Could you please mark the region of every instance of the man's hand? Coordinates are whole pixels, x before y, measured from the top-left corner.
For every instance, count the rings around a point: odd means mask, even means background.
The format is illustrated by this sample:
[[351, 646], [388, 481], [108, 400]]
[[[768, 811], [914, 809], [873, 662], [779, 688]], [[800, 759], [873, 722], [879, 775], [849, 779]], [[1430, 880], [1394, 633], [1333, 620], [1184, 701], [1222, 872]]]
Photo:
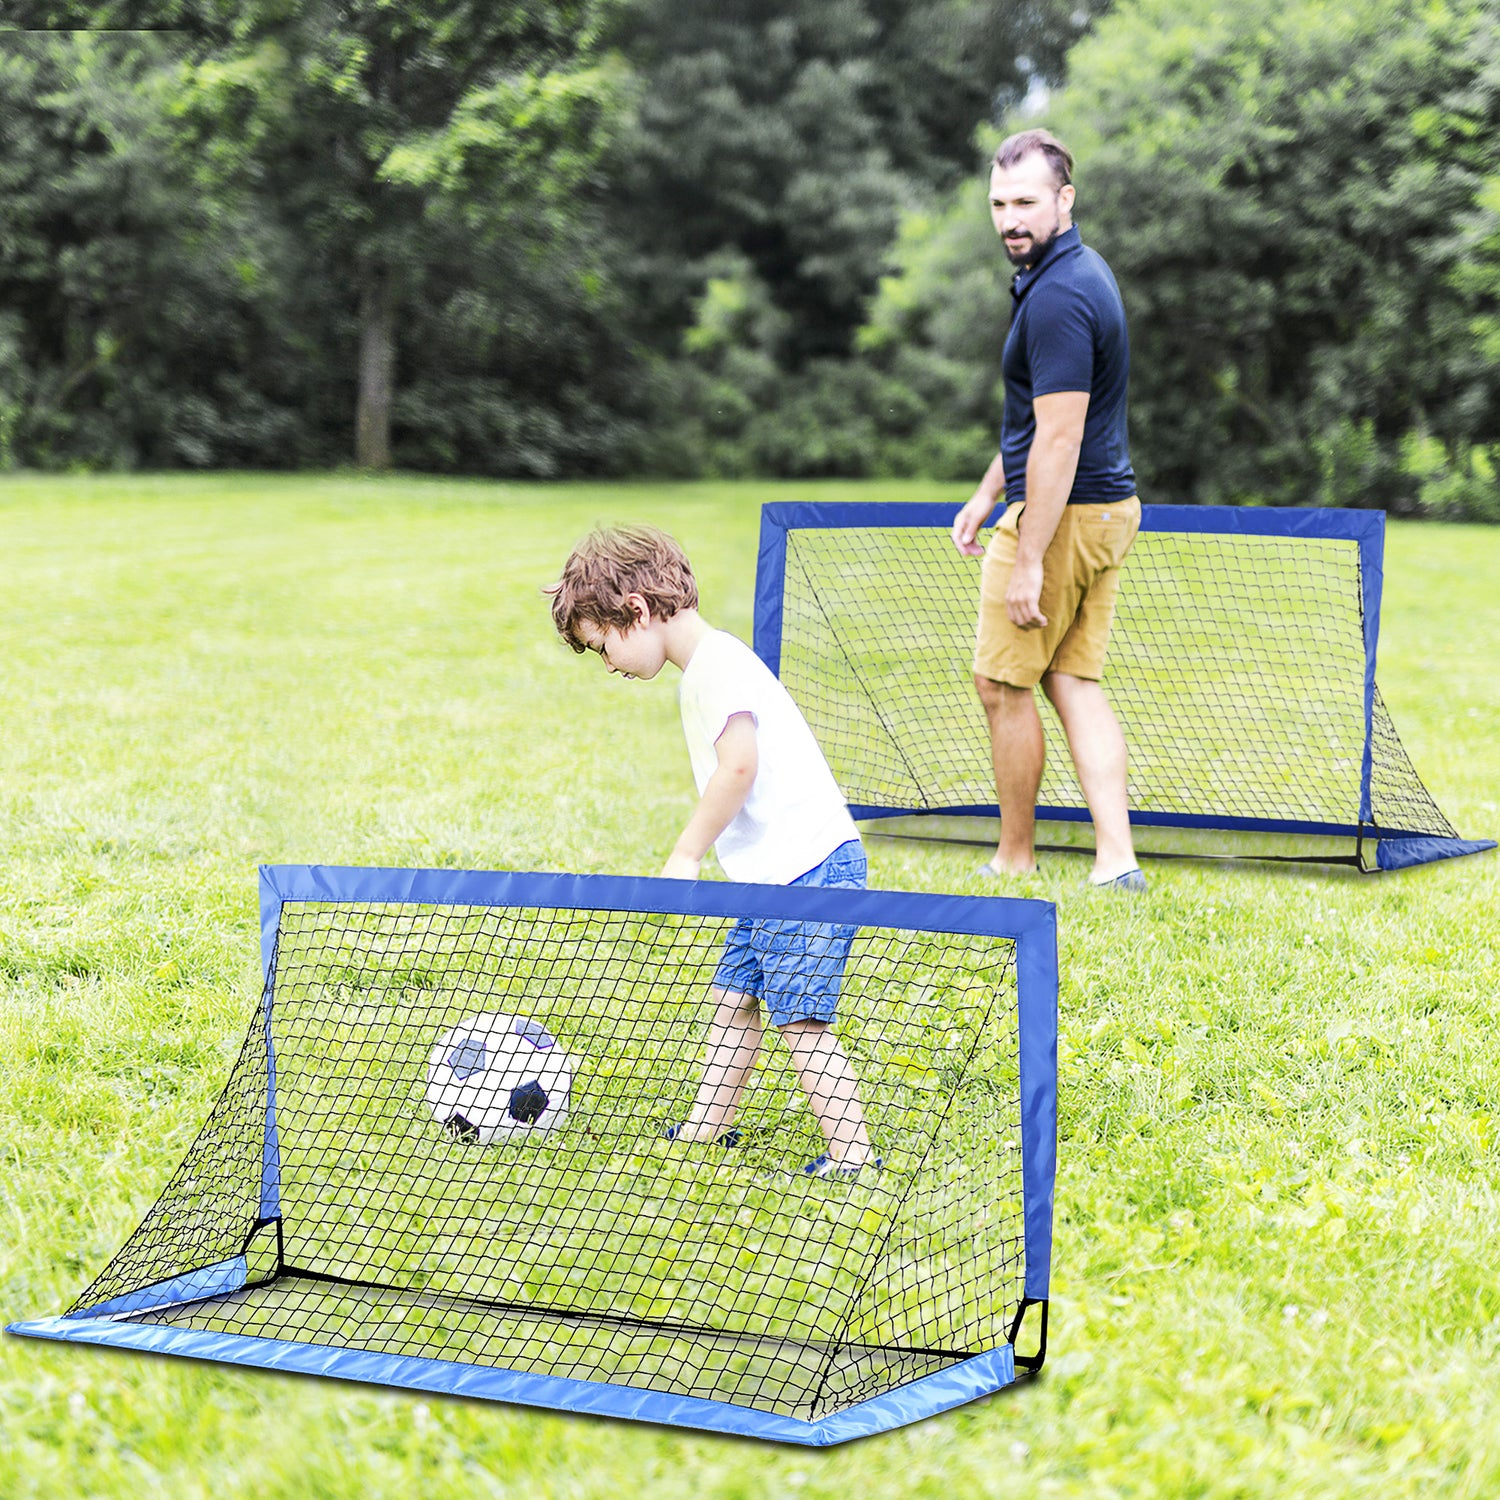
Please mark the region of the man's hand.
[[997, 504], [996, 499], [982, 490], [977, 491], [957, 514], [953, 523], [951, 535], [954, 545], [961, 554], [968, 556], [979, 556], [985, 552], [984, 544], [977, 541], [977, 533]]
[[699, 876], [701, 868], [701, 859], [692, 858], [674, 851], [665, 864], [661, 872], [661, 878], [691, 880], [696, 880]]
[[981, 556], [986, 548], [977, 541], [977, 534], [1006, 491], [1002, 454], [997, 453], [970, 499], [958, 513], [953, 523], [951, 535], [954, 545], [961, 554], [968, 556]]
[[1024, 562], [1018, 558], [1012, 570], [1006, 596], [1006, 608], [1008, 617], [1015, 626], [1024, 630], [1046, 627], [1047, 619], [1040, 611], [1039, 602], [1043, 579], [1043, 567], [1041, 562]]

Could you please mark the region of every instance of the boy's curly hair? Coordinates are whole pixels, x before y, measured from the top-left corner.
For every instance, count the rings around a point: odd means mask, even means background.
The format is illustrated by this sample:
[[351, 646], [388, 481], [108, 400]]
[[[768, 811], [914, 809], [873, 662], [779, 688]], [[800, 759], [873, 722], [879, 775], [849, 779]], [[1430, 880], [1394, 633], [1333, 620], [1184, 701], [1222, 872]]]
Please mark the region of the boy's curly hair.
[[588, 649], [578, 630], [582, 621], [626, 630], [638, 619], [627, 600], [631, 593], [644, 597], [654, 619], [667, 619], [684, 609], [698, 608], [698, 591], [690, 563], [676, 540], [651, 525], [598, 528], [575, 546], [564, 565], [561, 580], [542, 591], [550, 596], [552, 620], [560, 636], [578, 654]]

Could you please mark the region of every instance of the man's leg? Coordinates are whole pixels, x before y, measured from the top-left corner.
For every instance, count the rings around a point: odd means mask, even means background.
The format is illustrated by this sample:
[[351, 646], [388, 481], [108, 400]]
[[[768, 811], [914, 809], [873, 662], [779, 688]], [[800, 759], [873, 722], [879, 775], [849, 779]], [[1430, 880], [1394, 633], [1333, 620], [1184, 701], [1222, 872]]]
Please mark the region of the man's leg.
[[1138, 867], [1129, 824], [1127, 781], [1127, 750], [1120, 726], [1099, 682], [1051, 671], [1042, 678], [1042, 686], [1062, 722], [1081, 789], [1093, 819], [1096, 839], [1096, 857], [1090, 880], [1100, 884]]
[[1032, 689], [1017, 688], [975, 674], [974, 682], [988, 721], [994, 775], [1001, 818], [1000, 840], [991, 867], [1001, 873], [1030, 873], [1036, 869], [1034, 848], [1035, 806], [1042, 778], [1045, 751], [1043, 732]]

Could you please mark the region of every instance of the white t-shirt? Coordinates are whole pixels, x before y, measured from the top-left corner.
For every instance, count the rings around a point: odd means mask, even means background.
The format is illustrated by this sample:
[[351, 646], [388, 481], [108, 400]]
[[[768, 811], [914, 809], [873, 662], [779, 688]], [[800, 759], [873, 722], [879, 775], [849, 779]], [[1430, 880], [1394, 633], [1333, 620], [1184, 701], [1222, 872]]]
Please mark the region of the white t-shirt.
[[718, 764], [715, 745], [734, 713], [751, 713], [756, 725], [757, 772], [744, 806], [714, 843], [725, 876], [736, 882], [788, 884], [810, 871], [842, 844], [859, 837], [844, 798], [813, 735], [787, 690], [751, 649], [733, 635], [714, 629], [700, 641], [681, 677], [680, 709], [694, 777], [700, 796]]

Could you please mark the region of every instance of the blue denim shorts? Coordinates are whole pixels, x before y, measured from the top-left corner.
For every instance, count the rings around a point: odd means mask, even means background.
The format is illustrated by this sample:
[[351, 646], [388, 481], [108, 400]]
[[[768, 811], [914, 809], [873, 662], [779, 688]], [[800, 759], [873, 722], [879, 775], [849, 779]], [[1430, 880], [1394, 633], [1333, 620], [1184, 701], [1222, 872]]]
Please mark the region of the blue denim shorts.
[[[768, 1022], [779, 1027], [798, 1020], [833, 1021], [856, 926], [790, 920], [741, 918], [728, 935], [713, 981], [719, 989], [742, 993], [761, 1000]], [[823, 863], [790, 883], [797, 886], [865, 888], [868, 874], [865, 852], [859, 840], [850, 840], [832, 852]]]

